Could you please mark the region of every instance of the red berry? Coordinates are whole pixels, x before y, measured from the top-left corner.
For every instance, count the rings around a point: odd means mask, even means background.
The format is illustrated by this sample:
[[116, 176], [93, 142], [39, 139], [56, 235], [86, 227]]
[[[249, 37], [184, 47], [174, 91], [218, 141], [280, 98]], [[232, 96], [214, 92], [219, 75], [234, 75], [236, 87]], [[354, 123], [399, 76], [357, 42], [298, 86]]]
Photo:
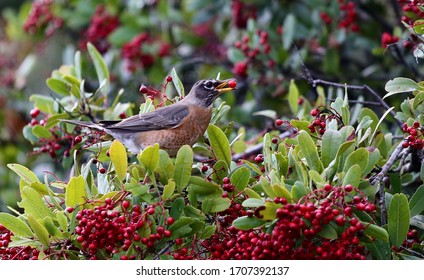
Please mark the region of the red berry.
[[35, 118], [39, 115], [40, 111], [38, 108], [33, 108], [30, 112], [30, 116], [33, 118]]
[[166, 221], [167, 225], [172, 225], [175, 221], [173, 217], [168, 217]]
[[169, 230], [165, 230], [164, 232], [164, 236], [167, 238], [169, 238], [171, 235], [171, 231]]
[[324, 190], [327, 191], [331, 191], [332, 190], [332, 186], [329, 184], [325, 184], [324, 186]]
[[228, 86], [231, 88], [235, 88], [237, 85], [237, 84], [236, 80], [232, 80], [228, 82]]
[[353, 190], [353, 186], [349, 184], [350, 185], [346, 185], [344, 188], [345, 191], [347, 192], [351, 192]]
[[124, 119], [126, 118], [126, 114], [127, 113], [123, 112], [119, 114], [119, 118]]
[[106, 198], [105, 200], [105, 204], [110, 205], [112, 204], [112, 199], [110, 198]]
[[223, 180], [223, 184], [229, 184], [230, 182], [230, 178], [226, 177], [224, 177]]
[[141, 85], [141, 86], [139, 90], [140, 92], [144, 94], [147, 93], [148, 93], [148, 89], [145, 85]]
[[278, 118], [275, 122], [276, 127], [277, 126], [281, 126], [283, 124], [283, 120], [279, 119]]
[[208, 170], [208, 166], [204, 165], [203, 165], [201, 169], [203, 173], [204, 172], [207, 172]]
[[173, 79], [172, 76], [168, 76], [167, 75], [166, 80], [169, 84], [170, 81], [171, 83]]
[[416, 121], [416, 122], [413, 123], [413, 127], [415, 128], [419, 128], [420, 124], [420, 123]]
[[155, 209], [153, 207], [149, 207], [151, 208], [148, 208], [147, 212], [149, 215], [153, 215], [155, 213]]
[[72, 213], [74, 210], [74, 208], [72, 207], [67, 207], [66, 210], [68, 213]]
[[319, 110], [318, 109], [315, 109], [311, 110], [311, 115], [315, 117], [318, 116], [319, 112]]
[[74, 140], [76, 144], [77, 143], [81, 143], [82, 141], [82, 137], [80, 136], [76, 136]]
[[409, 142], [406, 142], [406, 141], [402, 143], [402, 147], [404, 148], [408, 148], [409, 146]]
[[102, 174], [106, 173], [106, 169], [105, 168], [101, 168], [100, 167], [99, 172]]
[[130, 206], [130, 202], [126, 200], [122, 202], [122, 206], [124, 209], [128, 209]]
[[177, 238], [175, 241], [176, 245], [180, 245], [183, 244], [183, 239], [181, 238]]

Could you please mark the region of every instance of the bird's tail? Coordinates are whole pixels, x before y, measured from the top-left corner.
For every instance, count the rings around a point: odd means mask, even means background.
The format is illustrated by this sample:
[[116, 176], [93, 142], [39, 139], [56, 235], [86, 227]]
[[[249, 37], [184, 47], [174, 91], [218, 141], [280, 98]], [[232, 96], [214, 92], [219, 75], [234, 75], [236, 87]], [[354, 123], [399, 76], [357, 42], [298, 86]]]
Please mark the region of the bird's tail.
[[61, 121], [68, 123], [80, 126], [87, 127], [102, 131], [105, 131], [105, 128], [101, 125], [91, 122], [84, 121], [72, 120], [68, 120], [64, 119]]

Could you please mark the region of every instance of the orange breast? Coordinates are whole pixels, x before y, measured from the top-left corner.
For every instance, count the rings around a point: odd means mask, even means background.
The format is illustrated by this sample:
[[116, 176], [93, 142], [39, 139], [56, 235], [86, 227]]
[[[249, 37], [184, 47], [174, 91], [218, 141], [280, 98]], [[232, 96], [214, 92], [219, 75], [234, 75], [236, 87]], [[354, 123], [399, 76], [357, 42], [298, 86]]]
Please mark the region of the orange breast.
[[167, 150], [171, 156], [175, 155], [180, 147], [187, 144], [191, 146], [198, 140], [198, 138], [204, 134], [211, 119], [212, 112], [212, 108], [207, 108], [191, 105], [189, 107], [189, 112], [188, 116], [184, 118], [180, 125], [174, 128], [156, 131], [143, 132], [137, 135], [137, 141], [143, 149], [156, 143], [158, 143], [161, 149]]

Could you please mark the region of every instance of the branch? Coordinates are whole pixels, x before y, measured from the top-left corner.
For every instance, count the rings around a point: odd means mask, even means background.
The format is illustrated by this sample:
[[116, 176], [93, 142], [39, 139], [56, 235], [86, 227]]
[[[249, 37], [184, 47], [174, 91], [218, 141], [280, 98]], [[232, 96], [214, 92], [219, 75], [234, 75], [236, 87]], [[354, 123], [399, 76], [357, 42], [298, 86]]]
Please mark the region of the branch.
[[[233, 155], [232, 158], [233, 161], [237, 161], [241, 159], [249, 157], [249, 156], [257, 154], [261, 152], [263, 147], [263, 143], [259, 143], [255, 145], [246, 149], [246, 151], [242, 153], [236, 154]], [[290, 137], [293, 133], [294, 132], [290, 129], [280, 134], [279, 137], [283, 139], [286, 138]]]
[[379, 203], [381, 210], [381, 226], [384, 226], [387, 222], [387, 211], [385, 203], [385, 196], [384, 185], [382, 182], [383, 179], [387, 174], [390, 169], [399, 158], [404, 148], [402, 147], [403, 142], [400, 142], [391, 155], [388, 160], [384, 165], [381, 170], [371, 181], [371, 185], [373, 186], [378, 183], [379, 185]]
[[[350, 85], [339, 83], [324, 80], [318, 79], [312, 79], [312, 78], [309, 73], [307, 77], [308, 82], [314, 87], [315, 87], [320, 84], [330, 86], [355, 90], [365, 90], [372, 94], [378, 101], [379, 105], [383, 106], [386, 110], [390, 110], [390, 106], [383, 100], [381, 96], [370, 87], [367, 85]], [[401, 130], [403, 124], [400, 120], [396, 119], [396, 115], [392, 110], [390, 113], [394, 118], [396, 123], [399, 127]], [[306, 67], [305, 70], [307, 71]]]

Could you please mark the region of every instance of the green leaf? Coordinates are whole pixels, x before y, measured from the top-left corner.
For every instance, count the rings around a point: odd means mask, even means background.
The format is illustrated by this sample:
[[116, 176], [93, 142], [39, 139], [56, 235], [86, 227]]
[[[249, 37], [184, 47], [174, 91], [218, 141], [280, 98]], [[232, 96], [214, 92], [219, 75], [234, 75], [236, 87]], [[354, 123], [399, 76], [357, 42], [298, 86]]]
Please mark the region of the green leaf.
[[382, 116], [379, 120], [379, 122], [378, 122], [376, 127], [372, 135], [369, 139], [369, 145], [371, 145], [371, 144], [374, 139], [376, 134], [377, 134], [378, 130], [378, 129], [380, 126], [380, 125], [388, 114], [395, 108], [393, 107], [392, 107], [388, 109]]
[[363, 223], [365, 228], [364, 233], [369, 236], [382, 241], [384, 242], [388, 242], [389, 240], [389, 236], [387, 231], [383, 228], [376, 225], [372, 224]]
[[245, 189], [249, 182], [251, 175], [250, 170], [246, 167], [242, 166], [234, 171], [231, 176], [230, 179], [231, 183], [235, 186], [237, 190], [241, 192]]
[[171, 178], [166, 185], [165, 184], [162, 196], [162, 199], [165, 200], [169, 199], [174, 193], [176, 185], [174, 181]]
[[412, 196], [409, 202], [410, 213], [411, 217], [412, 217], [419, 214], [423, 211], [424, 211], [424, 185], [421, 185]]
[[310, 169], [318, 172], [321, 173], [323, 169], [323, 165], [319, 157], [317, 149], [315, 144], [310, 135], [305, 131], [301, 131], [298, 135], [298, 140], [299, 146], [302, 152], [303, 156], [306, 160]]
[[13, 171], [22, 179], [29, 185], [33, 182], [39, 182], [38, 178], [37, 177], [31, 170], [26, 167], [19, 164], [7, 164], [7, 168], [8, 167]]
[[175, 68], [174, 67], [171, 71], [171, 73], [172, 81], [176, 89], [178, 94], [180, 97], [184, 97], [185, 95], [185, 93], [183, 85], [181, 81], [176, 72]]
[[186, 205], [183, 210], [183, 211], [185, 215], [186, 216], [203, 220], [206, 218], [205, 214], [200, 210], [196, 208], [191, 205]]
[[143, 150], [139, 158], [140, 161], [147, 170], [152, 174], [157, 167], [158, 167], [160, 158], [159, 148], [159, 144], [157, 143], [153, 145], [155, 146], [150, 146]]
[[299, 92], [297, 87], [293, 79], [290, 82], [289, 90], [288, 95], [288, 99], [289, 105], [291, 110], [294, 115], [297, 115], [299, 106], [298, 103], [299, 96]]
[[[218, 197], [214, 198], [208, 198], [203, 201], [202, 210], [205, 214], [209, 213], [213, 213], [225, 211], [227, 209], [228, 209], [231, 204], [231, 202], [229, 198], [225, 198]], [[209, 205], [208, 206], [204, 208], [208, 208], [207, 209], [203, 209], [204, 204], [205, 205]]]
[[37, 219], [41, 219], [47, 216], [53, 216], [53, 214], [44, 202], [44, 200], [40, 194], [35, 190], [27, 186], [25, 186], [22, 190], [21, 194], [22, 198], [22, 201], [18, 203], [19, 206], [24, 209], [26, 215], [32, 215]]
[[50, 114], [54, 114], [58, 112], [56, 112], [56, 108], [57, 104], [56, 105], [55, 100], [50, 97], [36, 94], [32, 95], [31, 95], [29, 99], [33, 104], [34, 102], [34, 107], [36, 107], [40, 109], [40, 111], [45, 112]]
[[227, 177], [228, 175], [228, 166], [226, 162], [222, 160], [218, 160], [213, 166], [214, 173], [213, 171], [212, 176], [212, 177], [215, 182], [222, 183], [223, 178]]
[[324, 167], [327, 167], [336, 156], [338, 150], [343, 142], [341, 133], [339, 131], [331, 130], [327, 130], [324, 134], [322, 138], [322, 159]]
[[361, 177], [362, 171], [359, 165], [358, 164], [354, 164], [356, 165], [351, 166], [346, 173], [343, 179], [343, 181], [342, 185], [345, 186], [348, 184], [350, 184], [355, 187], [358, 187]]
[[234, 47], [232, 47], [228, 49], [227, 54], [228, 59], [233, 63], [236, 63], [241, 61], [245, 59], [245, 57], [242, 51]]
[[387, 260], [391, 259], [391, 252], [390, 243], [388, 242], [384, 242], [380, 240], [375, 240], [374, 242], [370, 243], [365, 243], [365, 245], [370, 252], [374, 260]]
[[50, 243], [49, 234], [46, 228], [40, 223], [38, 221], [33, 215], [28, 215], [28, 222], [34, 232], [35, 235], [38, 239], [44, 246], [48, 247]]
[[50, 217], [45, 217], [44, 219], [40, 220], [41, 225], [47, 230], [48, 234], [52, 237], [59, 238], [63, 238], [63, 235], [56, 225], [54, 223], [53, 219]]
[[110, 157], [115, 169], [116, 174], [121, 181], [126, 177], [128, 165], [128, 162], [126, 150], [123, 144], [119, 141], [115, 139], [112, 143], [109, 149], [110, 153]]
[[65, 214], [64, 211], [60, 211], [56, 213], [56, 220], [58, 221], [60, 228], [63, 232], [68, 232], [68, 219], [67, 219]]
[[166, 151], [162, 150], [159, 150], [159, 162], [157, 167], [155, 171], [159, 174], [159, 180], [162, 184], [166, 185], [170, 179], [172, 179], [174, 175], [175, 169], [174, 163], [173, 162]]
[[408, 202], [406, 195], [402, 194], [395, 194], [391, 200], [388, 212], [388, 232], [391, 240], [391, 244], [397, 247], [401, 246], [407, 235], [409, 229], [410, 221], [410, 212]]
[[244, 200], [242, 204], [243, 207], [257, 207], [264, 206], [265, 204], [264, 200], [259, 198], [248, 198]]
[[296, 19], [293, 14], [288, 14], [285, 19], [284, 23], [283, 24], [283, 29], [284, 31], [282, 35], [283, 43], [283, 48], [286, 50], [288, 50], [291, 45], [295, 35], [296, 29]]
[[7, 228], [9, 230], [16, 236], [28, 237], [32, 237], [34, 235], [33, 234], [30, 228], [25, 222], [18, 218], [8, 213], [0, 213], [0, 224]]
[[233, 221], [232, 225], [236, 228], [240, 230], [247, 230], [256, 228], [260, 227], [266, 223], [266, 221], [253, 218], [253, 217], [244, 216], [238, 218]]
[[401, 77], [397, 77], [393, 79], [388, 81], [385, 86], [385, 90], [389, 93], [382, 98], [384, 99], [392, 95], [403, 92], [408, 92], [416, 90], [420, 88], [419, 84], [417, 83], [413, 80], [408, 78]]
[[205, 228], [204, 228], [200, 237], [200, 240], [202, 240], [210, 238], [216, 231], [216, 226], [214, 225], [207, 225], [209, 226], [205, 226]]
[[108, 90], [109, 80], [110, 80], [109, 76], [109, 72], [106, 64], [102, 56], [94, 46], [90, 43], [87, 44], [87, 49], [92, 60], [94, 64], [99, 83], [101, 86], [101, 84], [106, 82], [106, 86], [105, 86], [101, 88], [101, 93], [106, 94]]
[[178, 191], [180, 192], [186, 187], [190, 180], [193, 161], [193, 152], [190, 146], [188, 145], [183, 145], [179, 150], [176, 157], [174, 178]]
[[366, 148], [360, 148], [353, 152], [349, 155], [344, 163], [343, 171], [346, 172], [350, 169], [353, 165], [358, 164], [360, 168], [362, 175], [362, 171], [366, 169], [368, 162], [369, 154]]
[[189, 181], [190, 185], [189, 188], [189, 192], [193, 192], [197, 194], [204, 195], [215, 194], [221, 191], [220, 185], [212, 183], [213, 182], [208, 181], [204, 178], [196, 176], [191, 176]]
[[372, 171], [379, 160], [380, 160], [381, 154], [378, 148], [371, 151], [369, 150], [368, 149], [369, 155], [369, 157], [367, 165], [365, 169], [363, 169], [362, 176], [366, 176]]
[[256, 192], [250, 188], [246, 188], [245, 191], [245, 192], [247, 196], [247, 197], [252, 198], [262, 199], [261, 198], [261, 196]]
[[231, 152], [229, 143], [228, 139], [222, 130], [218, 127], [212, 124], [210, 124], [207, 130], [208, 135], [213, 151], [214, 154], [218, 160], [224, 160], [227, 164], [229, 166], [231, 162]]
[[47, 86], [53, 91], [61, 95], [68, 96], [70, 93], [70, 88], [71, 88], [68, 84], [61, 80], [54, 78], [48, 78], [46, 82]]
[[33, 134], [37, 137], [40, 138], [50, 138], [52, 135], [50, 131], [46, 127], [39, 125], [35, 125], [32, 129]]
[[326, 225], [323, 225], [322, 229], [319, 233], [320, 236], [327, 239], [332, 240], [337, 239], [338, 237], [338, 235], [335, 229], [329, 224], [324, 224]]
[[84, 179], [82, 175], [79, 175], [81, 176], [71, 178], [65, 190], [65, 203], [66, 207], [75, 207], [84, 204], [86, 200], [85, 199], [87, 196], [85, 189], [85, 183]]
[[171, 232], [171, 239], [175, 239], [180, 237], [184, 237], [190, 234], [192, 230], [190, 226], [190, 224], [194, 222], [195, 219], [190, 217], [181, 217], [175, 221], [169, 228]]
[[424, 91], [420, 91], [415, 97], [413, 101], [413, 107], [416, 108], [424, 101]]

